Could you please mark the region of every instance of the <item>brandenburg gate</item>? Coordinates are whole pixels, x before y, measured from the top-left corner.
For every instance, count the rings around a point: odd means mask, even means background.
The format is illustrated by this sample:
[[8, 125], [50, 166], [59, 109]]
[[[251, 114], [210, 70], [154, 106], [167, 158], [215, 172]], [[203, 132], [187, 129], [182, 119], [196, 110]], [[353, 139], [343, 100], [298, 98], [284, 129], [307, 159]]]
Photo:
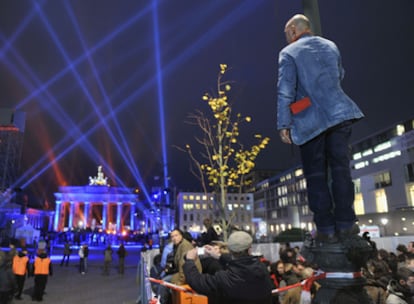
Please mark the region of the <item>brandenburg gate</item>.
[[104, 231], [121, 233], [128, 225], [130, 230], [134, 230], [135, 207], [138, 202], [138, 196], [133, 188], [111, 187], [104, 176], [101, 166], [98, 166], [98, 173], [96, 177], [89, 177], [89, 185], [85, 186], [59, 186], [59, 192], [54, 194], [56, 199], [56, 210], [54, 220], [54, 230], [57, 231], [71, 230], [73, 228], [90, 228], [93, 230], [98, 227]]

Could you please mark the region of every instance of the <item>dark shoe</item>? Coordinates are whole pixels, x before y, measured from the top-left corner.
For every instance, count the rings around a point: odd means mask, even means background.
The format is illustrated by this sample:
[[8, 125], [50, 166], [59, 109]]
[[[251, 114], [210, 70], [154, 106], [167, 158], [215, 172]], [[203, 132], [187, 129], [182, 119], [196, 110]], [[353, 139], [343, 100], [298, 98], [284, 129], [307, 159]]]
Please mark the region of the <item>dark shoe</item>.
[[344, 229], [339, 229], [337, 233], [337, 234], [340, 239], [344, 239], [348, 238], [352, 236], [358, 235], [360, 232], [359, 226], [357, 224], [353, 224], [350, 228]]
[[326, 243], [330, 244], [337, 243], [338, 241], [338, 239], [334, 233], [327, 233], [317, 232], [317, 234], [315, 238], [315, 241], [319, 243]]

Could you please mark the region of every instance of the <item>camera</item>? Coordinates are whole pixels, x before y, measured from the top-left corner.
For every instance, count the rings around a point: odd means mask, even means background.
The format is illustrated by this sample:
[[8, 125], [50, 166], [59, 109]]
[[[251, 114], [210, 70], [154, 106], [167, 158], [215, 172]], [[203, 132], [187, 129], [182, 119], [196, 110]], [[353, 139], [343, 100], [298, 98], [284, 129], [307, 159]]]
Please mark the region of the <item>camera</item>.
[[197, 247], [197, 253], [200, 257], [200, 255], [204, 255], [205, 253], [205, 248], [203, 247]]

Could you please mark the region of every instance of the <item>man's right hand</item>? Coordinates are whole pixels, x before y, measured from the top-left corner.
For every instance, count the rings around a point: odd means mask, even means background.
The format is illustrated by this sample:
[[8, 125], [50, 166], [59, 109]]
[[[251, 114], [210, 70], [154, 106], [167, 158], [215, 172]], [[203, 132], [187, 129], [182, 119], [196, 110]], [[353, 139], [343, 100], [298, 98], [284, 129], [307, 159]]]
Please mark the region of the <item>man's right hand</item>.
[[281, 129], [279, 132], [280, 137], [283, 143], [289, 144], [293, 144], [292, 143], [290, 135], [290, 129]]

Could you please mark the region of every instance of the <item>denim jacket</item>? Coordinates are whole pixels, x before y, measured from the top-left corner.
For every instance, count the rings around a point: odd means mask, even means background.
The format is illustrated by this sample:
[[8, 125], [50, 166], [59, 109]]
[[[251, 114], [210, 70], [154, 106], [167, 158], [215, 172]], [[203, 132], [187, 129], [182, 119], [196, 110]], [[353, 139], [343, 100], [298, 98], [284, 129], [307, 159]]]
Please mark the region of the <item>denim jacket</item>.
[[[347, 120], [355, 120], [365, 117], [361, 110], [343, 90], [340, 83], [344, 75], [339, 50], [333, 42], [323, 38], [307, 34], [285, 47], [279, 54], [279, 70], [277, 116], [277, 129], [290, 129], [292, 141], [298, 145], [302, 145], [328, 129]], [[292, 114], [289, 105], [294, 102], [300, 100], [305, 97], [310, 97], [311, 105], [297, 114]]]

